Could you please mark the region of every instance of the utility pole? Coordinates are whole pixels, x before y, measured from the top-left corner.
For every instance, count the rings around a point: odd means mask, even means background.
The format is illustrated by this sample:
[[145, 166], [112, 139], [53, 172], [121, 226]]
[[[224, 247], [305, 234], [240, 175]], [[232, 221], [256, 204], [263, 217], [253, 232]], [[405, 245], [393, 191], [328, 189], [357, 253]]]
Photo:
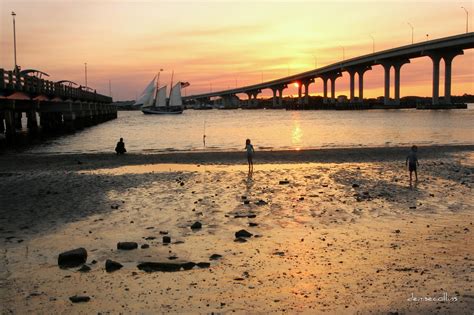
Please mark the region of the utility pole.
[[410, 26], [411, 30], [411, 42], [413, 45], [414, 41], [414, 28], [412, 24], [410, 23], [407, 24]]
[[460, 7], [466, 12], [466, 33], [468, 33], [468, 26], [469, 18], [469, 14], [468, 10], [464, 7]]
[[88, 86], [87, 73], [87, 63], [84, 63], [85, 67], [85, 82], [86, 90]]
[[12, 15], [13, 22], [13, 26], [14, 44], [14, 70], [16, 73], [17, 69], [17, 61], [16, 44], [16, 30], [15, 19], [16, 13], [12, 11], [11, 15]]

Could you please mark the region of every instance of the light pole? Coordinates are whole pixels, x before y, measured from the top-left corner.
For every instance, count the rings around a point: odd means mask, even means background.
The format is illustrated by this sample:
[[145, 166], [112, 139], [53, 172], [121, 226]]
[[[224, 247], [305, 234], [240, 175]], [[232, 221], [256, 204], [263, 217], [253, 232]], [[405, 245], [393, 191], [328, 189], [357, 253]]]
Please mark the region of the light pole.
[[469, 14], [468, 10], [464, 7], [460, 7], [466, 12], [466, 33], [468, 33], [468, 28]]
[[412, 24], [410, 23], [407, 24], [410, 26], [411, 30], [411, 34], [412, 44], [414, 43], [414, 28]]
[[88, 86], [87, 73], [87, 63], [84, 63], [85, 67], [85, 84], [86, 90]]
[[375, 40], [373, 36], [372, 35], [368, 35], [371, 37], [373, 45], [372, 44], [373, 48], [373, 53], [375, 53]]
[[14, 70], [16, 73], [17, 69], [17, 64], [16, 47], [16, 32], [15, 19], [16, 13], [12, 11], [11, 15], [12, 15], [13, 22], [13, 26], [14, 44]]

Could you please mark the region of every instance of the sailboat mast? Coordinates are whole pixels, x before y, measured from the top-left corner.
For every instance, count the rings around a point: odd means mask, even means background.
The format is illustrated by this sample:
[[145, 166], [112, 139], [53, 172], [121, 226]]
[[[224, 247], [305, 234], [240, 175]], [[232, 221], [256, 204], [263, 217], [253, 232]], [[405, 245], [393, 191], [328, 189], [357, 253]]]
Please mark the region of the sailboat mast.
[[153, 102], [155, 105], [156, 103], [158, 94], [159, 86], [159, 82], [160, 72], [158, 72], [157, 76], [157, 80], [156, 89], [155, 96]]

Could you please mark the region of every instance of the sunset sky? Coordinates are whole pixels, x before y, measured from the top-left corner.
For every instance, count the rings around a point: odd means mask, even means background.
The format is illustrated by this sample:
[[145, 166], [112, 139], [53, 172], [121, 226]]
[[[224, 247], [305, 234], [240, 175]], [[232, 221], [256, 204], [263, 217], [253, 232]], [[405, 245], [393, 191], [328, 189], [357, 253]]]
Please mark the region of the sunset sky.
[[[474, 1], [350, 1], [263, 1], [186, 1], [52, 0], [16, 1], [0, 0], [0, 49], [0, 68], [13, 69], [13, 36], [11, 11], [16, 11], [17, 49], [18, 64], [24, 69], [33, 68], [48, 72], [53, 80], [68, 79], [84, 85], [84, 62], [88, 63], [88, 84], [100, 93], [108, 94], [111, 79], [113, 97], [117, 100], [135, 99], [160, 68], [164, 69], [159, 82], [169, 83], [172, 69], [176, 80], [188, 81], [192, 84], [186, 90], [187, 95], [203, 92], [214, 91], [261, 82], [304, 71], [330, 64], [341, 60], [344, 46], [346, 59], [373, 52], [371, 34], [375, 40], [375, 51], [387, 49], [411, 43], [410, 23], [415, 27], [414, 42], [437, 38], [464, 33], [466, 25], [466, 15], [461, 6], [467, 8], [470, 14], [469, 29], [473, 31]], [[402, 68], [402, 82], [401, 95], [431, 95], [432, 62], [427, 58], [418, 58]], [[465, 51], [465, 55], [456, 57], [453, 64], [453, 94], [474, 93], [474, 49]], [[375, 97], [383, 94], [382, 67], [377, 66], [365, 75], [365, 97]], [[337, 81], [337, 94], [348, 94], [348, 74]], [[310, 86], [311, 94], [321, 94], [321, 80]], [[297, 93], [293, 86], [284, 93]], [[264, 95], [272, 94], [269, 89]]]

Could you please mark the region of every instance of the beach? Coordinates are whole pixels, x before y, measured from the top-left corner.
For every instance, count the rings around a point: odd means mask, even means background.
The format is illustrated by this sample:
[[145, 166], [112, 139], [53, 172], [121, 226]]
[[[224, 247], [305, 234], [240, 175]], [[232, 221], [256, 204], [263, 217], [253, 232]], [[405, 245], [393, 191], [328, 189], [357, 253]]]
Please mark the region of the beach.
[[[474, 149], [473, 145], [419, 146], [419, 181], [410, 186], [405, 164], [408, 147], [388, 147], [279, 151], [256, 151], [254, 175], [249, 178], [244, 152], [173, 152], [154, 154], [44, 154], [8, 153], [0, 156], [0, 237], [2, 244], [0, 260], [0, 302], [2, 314], [47, 313], [100, 314], [133, 313], [229, 314], [233, 313], [374, 314], [471, 314], [474, 309], [474, 293], [472, 284]], [[58, 254], [80, 247], [87, 249], [87, 267], [59, 268]], [[169, 268], [176, 266], [194, 266], [172, 271], [138, 267], [144, 263], [167, 263]], [[105, 266], [107, 259], [124, 265], [119, 271], [107, 272]], [[117, 249], [118, 242], [137, 242], [138, 248], [130, 250]], [[72, 303], [71, 296], [88, 296], [88, 302]], [[201, 228], [190, 229], [195, 222], [201, 223]]]

